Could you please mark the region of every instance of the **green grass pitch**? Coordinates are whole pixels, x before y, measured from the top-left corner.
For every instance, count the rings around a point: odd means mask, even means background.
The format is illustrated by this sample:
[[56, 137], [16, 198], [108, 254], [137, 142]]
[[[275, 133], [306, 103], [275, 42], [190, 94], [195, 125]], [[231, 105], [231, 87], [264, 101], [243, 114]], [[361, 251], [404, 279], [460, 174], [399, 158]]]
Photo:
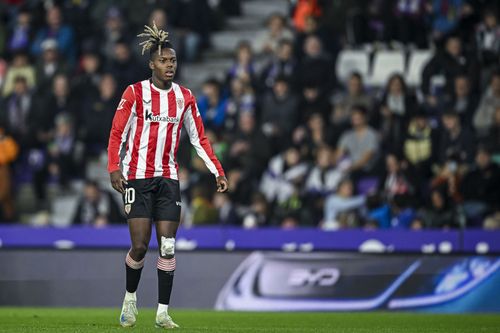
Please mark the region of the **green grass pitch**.
[[[500, 315], [446, 315], [399, 313], [278, 313], [227, 312], [175, 310], [170, 314], [181, 327], [178, 332], [212, 332], [216, 333], [233, 332], [298, 332], [365, 333], [439, 333], [443, 332], [464, 333], [500, 333]], [[86, 309], [73, 308], [69, 309], [51, 308], [0, 308], [0, 332], [16, 333], [27, 332], [81, 333], [86, 332], [133, 332], [142, 333], [161, 331], [153, 326], [155, 311], [151, 309], [139, 309], [138, 322], [134, 328], [121, 328], [118, 323], [119, 309]]]

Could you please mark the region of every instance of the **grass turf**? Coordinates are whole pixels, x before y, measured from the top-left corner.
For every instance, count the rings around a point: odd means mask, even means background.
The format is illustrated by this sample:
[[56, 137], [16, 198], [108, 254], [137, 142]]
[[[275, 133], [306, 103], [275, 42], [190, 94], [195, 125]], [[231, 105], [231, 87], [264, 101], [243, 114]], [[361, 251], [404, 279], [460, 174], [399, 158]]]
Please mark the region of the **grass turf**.
[[[405, 313], [261, 313], [198, 311], [187, 311], [175, 310], [170, 314], [181, 327], [180, 331], [189, 332], [267, 332], [292, 332], [371, 333], [414, 333], [418, 332], [433, 333], [449, 332], [460, 333], [496, 333], [500, 332], [500, 315], [445, 315]], [[133, 328], [121, 328], [118, 323], [119, 309], [93, 309], [28, 308], [0, 308], [0, 332], [16, 333], [21, 332], [55, 332], [60, 333], [100, 332], [135, 332], [139, 333], [158, 332], [154, 325], [155, 310], [150, 309], [140, 309], [137, 325]]]

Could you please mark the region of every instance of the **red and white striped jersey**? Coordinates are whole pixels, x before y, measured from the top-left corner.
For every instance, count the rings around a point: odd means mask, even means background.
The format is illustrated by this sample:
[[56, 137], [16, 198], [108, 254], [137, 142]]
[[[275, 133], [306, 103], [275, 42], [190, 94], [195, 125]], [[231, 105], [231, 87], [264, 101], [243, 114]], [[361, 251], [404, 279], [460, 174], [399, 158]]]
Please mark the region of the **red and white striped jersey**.
[[220, 163], [214, 153], [209, 141], [205, 135], [203, 123], [194, 96], [189, 89], [172, 82], [170, 90], [162, 90], [154, 86], [150, 80], [145, 80], [128, 86], [125, 91], [115, 113], [109, 140], [108, 151], [108, 172], [120, 170], [120, 149], [126, 141], [125, 154], [121, 164], [123, 176], [128, 180], [157, 177], [161, 176], [172, 179], [178, 179], [178, 168], [176, 157], [183, 123], [192, 144], [195, 148], [197, 153], [203, 160], [211, 172], [216, 176], [223, 176], [224, 172]]

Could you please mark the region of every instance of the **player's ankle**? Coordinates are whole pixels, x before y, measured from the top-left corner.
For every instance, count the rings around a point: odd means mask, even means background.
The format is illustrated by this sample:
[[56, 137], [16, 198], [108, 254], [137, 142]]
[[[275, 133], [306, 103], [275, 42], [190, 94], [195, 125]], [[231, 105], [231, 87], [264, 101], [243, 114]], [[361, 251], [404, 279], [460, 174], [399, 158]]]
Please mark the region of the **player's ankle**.
[[126, 291], [125, 296], [125, 301], [135, 301], [137, 300], [136, 293], [137, 292], [131, 292], [133, 293]]
[[157, 314], [158, 316], [160, 313], [167, 312], [168, 314], [168, 304], [163, 304], [159, 303], [158, 305]]

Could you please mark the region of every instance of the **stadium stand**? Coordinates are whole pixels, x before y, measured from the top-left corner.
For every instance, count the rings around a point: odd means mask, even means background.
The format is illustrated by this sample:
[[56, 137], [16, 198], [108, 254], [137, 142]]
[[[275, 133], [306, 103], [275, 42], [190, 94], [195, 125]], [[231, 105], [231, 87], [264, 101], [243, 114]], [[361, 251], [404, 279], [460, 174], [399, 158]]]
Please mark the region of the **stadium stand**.
[[[179, 153], [184, 225], [221, 224], [251, 228], [270, 226], [288, 228], [307, 226], [325, 228], [325, 202], [335, 200], [335, 226], [342, 228], [401, 228], [405, 229], [482, 227], [485, 220], [489, 229], [500, 227], [495, 221], [500, 209], [500, 78], [498, 70], [500, 53], [500, 29], [497, 4], [493, 1], [474, 2], [473, 11], [456, 18], [449, 7], [436, 14], [433, 0], [414, 13], [404, 12], [398, 1], [317, 1], [314, 8], [298, 8], [303, 2], [249, 0], [235, 1], [186, 0], [152, 1], [141, 7], [132, 1], [72, 2], [61, 1], [43, 2], [18, 0], [0, 3], [0, 128], [21, 147], [16, 160], [7, 164], [14, 180], [7, 191], [17, 207], [14, 216], [0, 207], [0, 221], [33, 225], [71, 226], [87, 182], [96, 181], [103, 196], [111, 195], [118, 204], [122, 198], [111, 190], [106, 171], [106, 148], [110, 122], [124, 85], [150, 75], [134, 39], [144, 22], [154, 19], [169, 30], [180, 59], [177, 81], [190, 87], [207, 110], [221, 109], [221, 121], [208, 126], [208, 134], [232, 184], [227, 198], [212, 195], [213, 180], [186, 144]], [[351, 155], [339, 156], [340, 140], [353, 126], [360, 139], [349, 150]], [[361, 105], [368, 127], [357, 126], [352, 111]], [[339, 194], [338, 186], [346, 177], [355, 182], [349, 194]], [[275, 183], [286, 189], [279, 198], [263, 195]], [[246, 41], [250, 46], [248, 61], [239, 59], [237, 50]], [[394, 17], [375, 11], [381, 2], [396, 13]], [[411, 17], [411, 31], [396, 29], [405, 18]], [[368, 145], [364, 127], [375, 134], [376, 145]], [[212, 219], [196, 220], [201, 212], [215, 212]], [[287, 115], [278, 122], [268, 109]], [[213, 124], [208, 111], [204, 121]], [[360, 195], [359, 205], [349, 205]], [[283, 39], [293, 47], [280, 46]], [[463, 184], [479, 188], [473, 192]]]

